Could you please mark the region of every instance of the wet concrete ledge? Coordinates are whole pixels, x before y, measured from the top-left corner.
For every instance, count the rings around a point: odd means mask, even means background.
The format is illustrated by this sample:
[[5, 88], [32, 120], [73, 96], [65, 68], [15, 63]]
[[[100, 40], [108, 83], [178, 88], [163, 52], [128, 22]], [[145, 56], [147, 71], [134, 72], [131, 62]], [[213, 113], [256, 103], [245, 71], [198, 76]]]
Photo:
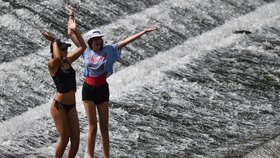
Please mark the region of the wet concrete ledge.
[[280, 135], [274, 138], [275, 139], [270, 140], [267, 142], [263, 144], [259, 147], [252, 151], [243, 157], [246, 158], [280, 158]]

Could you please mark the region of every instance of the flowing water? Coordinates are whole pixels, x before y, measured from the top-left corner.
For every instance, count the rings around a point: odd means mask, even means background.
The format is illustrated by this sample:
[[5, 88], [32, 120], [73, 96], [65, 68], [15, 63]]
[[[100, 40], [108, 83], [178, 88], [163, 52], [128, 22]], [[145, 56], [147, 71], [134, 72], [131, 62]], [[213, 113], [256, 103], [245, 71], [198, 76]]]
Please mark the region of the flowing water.
[[[114, 66], [115, 73], [108, 79], [111, 94], [110, 121], [111, 157], [242, 157], [268, 140], [280, 134], [279, 113], [280, 109], [279, 105], [280, 45], [280, 3], [270, 0], [188, 0], [148, 0], [131, 1], [107, 0], [103, 1], [77, 0], [71, 2], [75, 10], [77, 22], [80, 32], [84, 33], [88, 30], [95, 28], [101, 29], [105, 34], [105, 43], [114, 43], [140, 31], [146, 26], [158, 26], [158, 31], [147, 34], [125, 47], [122, 51], [123, 59]], [[50, 57], [49, 48], [49, 43], [42, 38], [40, 32], [47, 30], [67, 41], [66, 31], [67, 17], [64, 7], [66, 1], [0, 0], [0, 39], [1, 45], [0, 70], [1, 74], [0, 87], [0, 157], [52, 157], [58, 136], [49, 111], [49, 105], [54, 93], [54, 85], [47, 71], [47, 61]], [[87, 123], [81, 99], [82, 70], [83, 62], [79, 60], [73, 64], [77, 72], [78, 83], [77, 100], [77, 108], [80, 121], [81, 135], [80, 149], [76, 157], [86, 157], [86, 145]], [[96, 157], [102, 157], [102, 151], [98, 135], [96, 149]]]

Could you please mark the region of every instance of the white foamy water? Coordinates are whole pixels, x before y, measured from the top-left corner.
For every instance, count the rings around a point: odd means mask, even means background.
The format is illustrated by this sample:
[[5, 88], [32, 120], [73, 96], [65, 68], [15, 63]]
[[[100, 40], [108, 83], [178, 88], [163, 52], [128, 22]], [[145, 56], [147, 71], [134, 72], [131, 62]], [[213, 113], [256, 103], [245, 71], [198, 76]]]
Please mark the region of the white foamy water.
[[162, 79], [163, 75], [165, 75], [161, 73], [167, 69], [171, 69], [176, 67], [180, 67], [181, 64], [189, 62], [190, 59], [195, 57], [197, 58], [207, 51], [212, 49], [215, 47], [222, 46], [228, 43], [232, 43], [232, 41], [236, 41], [242, 37], [242, 35], [234, 35], [233, 32], [237, 30], [248, 30], [253, 32], [257, 29], [264, 25], [271, 24], [275, 19], [279, 17], [279, 10], [277, 9], [278, 3], [274, 3], [260, 8], [254, 12], [228, 22], [224, 25], [213, 30], [205, 33], [197, 37], [190, 39], [184, 43], [170, 50], [160, 53], [154, 57], [145, 60], [116, 73], [112, 76], [109, 79], [111, 90], [111, 98], [117, 100], [122, 97], [120, 97], [121, 93], [126, 93], [129, 91], [134, 91], [139, 87], [143, 86], [146, 84], [155, 84]]
[[[208, 51], [220, 46], [224, 46], [229, 45], [235, 42], [239, 42], [244, 39], [244, 35], [233, 35], [232, 32], [239, 29], [245, 29], [253, 32], [265, 25], [272, 25], [274, 20], [279, 17], [279, 3], [274, 3], [269, 5], [264, 6], [249, 14], [236, 19], [226, 22], [226, 24], [213, 30], [192, 38], [181, 44], [169, 50], [161, 52], [151, 58], [149, 58], [121, 70], [112, 75], [109, 79], [111, 98], [112, 102], [124, 102], [127, 100], [122, 100], [123, 96], [130, 94], [137, 93], [142, 88], [152, 86], [157, 87], [161, 83], [163, 78], [167, 75], [164, 73], [168, 70], [179, 70], [181, 64], [188, 63], [194, 59], [203, 55]], [[28, 110], [27, 112], [0, 123], [0, 137], [1, 147], [5, 147], [9, 148], [10, 145], [15, 144], [14, 151], [28, 155], [28, 151], [24, 150], [31, 150], [29, 157], [35, 157], [41, 154], [47, 156], [52, 155], [56, 138], [55, 131], [49, 113], [49, 103], [47, 103]], [[156, 118], [148, 123], [154, 122], [154, 124], [141, 124], [142, 120], [150, 119], [149, 116], [136, 115], [121, 108], [115, 108], [111, 110], [110, 125], [112, 129], [111, 133], [112, 147], [112, 155], [116, 157], [132, 157], [136, 155], [140, 157], [145, 157], [146, 151], [134, 149], [135, 153], [127, 153], [132, 150], [131, 146], [140, 141], [150, 140], [153, 142], [160, 142], [154, 150], [163, 156], [168, 152], [176, 154], [176, 151], [182, 151], [188, 147], [191, 143], [195, 143], [191, 139], [182, 137], [181, 141], [177, 144], [170, 141], [168, 137], [159, 136], [155, 138], [152, 134], [160, 121]], [[87, 125], [85, 120], [85, 116], [81, 100], [81, 87], [79, 87], [77, 94], [77, 107], [81, 121], [81, 126], [84, 130], [81, 134], [81, 150], [78, 157], [83, 157], [85, 152], [86, 144], [86, 131]], [[1, 70], [6, 71], [8, 66], [14, 72], [22, 65], [13, 67], [14, 63], [21, 62], [24, 60], [36, 56], [31, 54], [31, 55], [18, 59], [12, 63], [5, 63], [0, 65]], [[23, 137], [30, 137], [32, 140], [35, 134], [39, 141], [33, 140], [36, 145], [32, 149], [32, 144], [28, 144], [28, 140]], [[181, 82], [170, 82], [170, 86], [176, 86], [179, 91]], [[46, 56], [47, 49], [36, 53], [38, 55]], [[181, 104], [186, 104], [179, 101], [181, 99], [174, 96], [174, 102]], [[101, 156], [101, 148], [99, 143], [97, 147], [98, 156]], [[23, 72], [19, 72], [21, 78], [29, 78]], [[182, 1], [176, 1], [178, 6], [186, 4]], [[132, 132], [132, 129], [136, 123], [138, 129]], [[144, 99], [151, 97], [147, 94], [143, 94]], [[173, 110], [173, 114], [178, 115], [179, 111]], [[20, 148], [27, 142], [26, 149]], [[155, 110], [166, 110], [162, 107], [159, 107]], [[164, 91], [164, 87], [159, 87], [159, 91]], [[148, 14], [155, 12], [149, 9]], [[110, 24], [104, 29], [112, 27]], [[29, 64], [36, 64], [31, 60]], [[169, 124], [162, 121], [167, 126]], [[185, 130], [179, 128], [176, 130]], [[208, 110], [203, 113], [207, 114]], [[40, 58], [44, 63], [43, 58]], [[52, 132], [48, 133], [49, 129]]]

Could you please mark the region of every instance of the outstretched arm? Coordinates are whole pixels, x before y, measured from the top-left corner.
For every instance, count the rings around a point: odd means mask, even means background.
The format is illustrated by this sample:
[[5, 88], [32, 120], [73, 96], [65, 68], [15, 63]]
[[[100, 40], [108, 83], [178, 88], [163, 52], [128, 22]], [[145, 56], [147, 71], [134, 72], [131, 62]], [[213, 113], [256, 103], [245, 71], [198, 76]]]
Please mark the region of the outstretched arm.
[[156, 27], [150, 27], [146, 28], [142, 31], [136, 34], [131, 36], [131, 37], [126, 38], [126, 39], [119, 42], [118, 43], [118, 48], [121, 48], [119, 49], [123, 48], [123, 47], [137, 39], [146, 33], [151, 32], [156, 30]]
[[67, 5], [66, 8], [67, 9], [69, 13], [68, 26], [68, 35], [69, 35], [71, 39], [77, 47], [72, 53], [68, 54], [68, 58], [69, 58], [71, 62], [75, 61], [76, 59], [80, 57], [80, 56], [86, 48], [86, 45], [81, 35], [78, 30], [77, 30], [75, 21], [74, 17], [74, 13], [72, 7], [69, 5]]

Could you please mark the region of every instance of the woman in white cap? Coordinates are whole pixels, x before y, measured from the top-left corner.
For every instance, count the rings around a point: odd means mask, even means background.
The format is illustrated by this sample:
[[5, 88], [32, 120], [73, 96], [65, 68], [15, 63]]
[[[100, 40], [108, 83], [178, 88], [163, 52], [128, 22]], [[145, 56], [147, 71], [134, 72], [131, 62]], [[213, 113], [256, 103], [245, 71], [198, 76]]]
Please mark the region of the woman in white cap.
[[55, 154], [55, 158], [61, 158], [63, 155], [70, 138], [71, 143], [68, 154], [68, 158], [74, 158], [77, 152], [79, 147], [80, 135], [79, 123], [76, 108], [75, 94], [76, 90], [76, 81], [75, 70], [72, 68], [71, 63], [81, 56], [81, 55], [86, 48], [86, 45], [82, 37], [76, 28], [74, 17], [72, 10], [70, 6], [66, 8], [69, 12], [68, 29], [68, 33], [70, 37], [77, 47], [72, 53], [68, 53], [68, 49], [71, 45], [53, 37], [49, 32], [43, 32], [42, 34], [45, 38], [52, 42], [51, 47], [52, 59], [49, 60], [48, 65], [48, 69], [50, 74], [54, 81], [56, 88], [56, 92], [50, 108], [51, 114], [52, 116], [59, 135], [59, 141], [56, 147]]
[[88, 120], [89, 127], [88, 138], [88, 156], [92, 158], [94, 157], [95, 140], [97, 131], [97, 115], [96, 111], [98, 111], [99, 119], [99, 123], [101, 135], [102, 140], [103, 152], [105, 158], [109, 158], [109, 133], [108, 129], [109, 111], [108, 106], [109, 108], [109, 88], [106, 79], [108, 77], [113, 73], [113, 64], [120, 58], [121, 54], [121, 49], [128, 44], [140, 37], [144, 34], [156, 30], [155, 26], [154, 27], [146, 28], [142, 31], [130, 37], [115, 44], [105, 46], [102, 38], [104, 35], [98, 30], [92, 30], [87, 33], [86, 38], [88, 47], [82, 55], [85, 63], [84, 73], [85, 81], [83, 85], [82, 94], [82, 98]]

